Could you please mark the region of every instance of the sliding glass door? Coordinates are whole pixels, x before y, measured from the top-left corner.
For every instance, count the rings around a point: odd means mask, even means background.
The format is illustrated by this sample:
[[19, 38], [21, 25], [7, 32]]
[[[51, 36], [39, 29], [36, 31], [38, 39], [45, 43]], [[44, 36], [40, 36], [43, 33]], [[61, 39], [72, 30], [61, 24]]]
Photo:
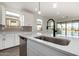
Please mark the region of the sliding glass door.
[[57, 24], [57, 31], [58, 29], [57, 34], [60, 35], [61, 35], [61, 24]]
[[58, 31], [56, 32], [58, 32], [57, 35], [61, 36], [74, 37], [79, 37], [79, 22], [61, 22], [63, 23], [58, 23], [57, 26]]
[[62, 23], [61, 28], [61, 32], [62, 36], [65, 36], [65, 23]]
[[71, 31], [72, 27], [72, 23], [67, 23], [67, 36], [70, 37], [72, 36], [72, 29]]
[[73, 25], [73, 35], [74, 37], [78, 37], [78, 31], [79, 33], [78, 28], [78, 22], [74, 23], [73, 23], [72, 27]]

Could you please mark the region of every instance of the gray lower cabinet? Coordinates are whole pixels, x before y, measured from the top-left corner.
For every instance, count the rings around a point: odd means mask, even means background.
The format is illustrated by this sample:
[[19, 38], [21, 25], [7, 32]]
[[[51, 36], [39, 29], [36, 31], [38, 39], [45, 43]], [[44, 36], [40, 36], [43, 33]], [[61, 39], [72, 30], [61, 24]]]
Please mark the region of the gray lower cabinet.
[[60, 52], [54, 49], [42, 44], [36, 42], [31, 40], [27, 40], [27, 55], [30, 56], [66, 56], [66, 54]]

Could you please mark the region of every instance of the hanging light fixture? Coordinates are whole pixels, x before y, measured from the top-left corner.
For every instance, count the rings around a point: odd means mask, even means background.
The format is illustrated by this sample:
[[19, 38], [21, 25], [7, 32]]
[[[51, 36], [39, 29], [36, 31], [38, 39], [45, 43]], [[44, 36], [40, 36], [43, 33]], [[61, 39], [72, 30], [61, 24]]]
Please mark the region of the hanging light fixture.
[[39, 11], [38, 12], [39, 16], [41, 14], [40, 7], [40, 1], [38, 4]]
[[53, 3], [53, 8], [57, 8], [57, 3]]

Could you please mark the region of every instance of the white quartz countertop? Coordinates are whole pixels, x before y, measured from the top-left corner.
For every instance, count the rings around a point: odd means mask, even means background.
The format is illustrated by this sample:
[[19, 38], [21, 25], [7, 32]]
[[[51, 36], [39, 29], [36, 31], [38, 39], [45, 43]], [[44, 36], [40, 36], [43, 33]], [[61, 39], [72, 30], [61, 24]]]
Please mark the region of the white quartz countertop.
[[[79, 39], [75, 38], [71, 39], [69, 37], [69, 41], [70, 39], [71, 41], [68, 46], [64, 46], [56, 44], [49, 42], [41, 40], [35, 38], [33, 37], [40, 36], [40, 35], [33, 34], [31, 35], [23, 34], [19, 34], [22, 36], [35, 41], [49, 46], [54, 47], [61, 50], [71, 53], [75, 55], [79, 55]], [[45, 36], [49, 36], [50, 35], [42, 34]], [[63, 36], [63, 38], [64, 38], [64, 37]]]

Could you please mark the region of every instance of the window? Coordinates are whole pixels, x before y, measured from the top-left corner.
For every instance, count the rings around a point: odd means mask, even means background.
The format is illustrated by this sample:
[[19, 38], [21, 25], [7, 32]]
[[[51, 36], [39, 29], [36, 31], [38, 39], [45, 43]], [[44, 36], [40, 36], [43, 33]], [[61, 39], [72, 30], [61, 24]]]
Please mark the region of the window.
[[57, 33], [58, 35], [62, 34], [61, 29], [61, 23], [59, 24], [57, 24]]
[[42, 20], [41, 19], [37, 19], [37, 30], [40, 31], [42, 30]]
[[51, 23], [50, 26], [51, 24], [51, 29], [53, 29], [53, 25], [54, 25], [52, 21]]
[[61, 33], [64, 37], [65, 35], [65, 23], [62, 23], [61, 26]]
[[73, 36], [79, 37], [78, 36], [78, 29], [79, 31], [78, 26], [78, 22], [74, 23], [73, 23], [72, 27], [73, 26], [72, 30], [73, 28]]
[[65, 22], [59, 23], [57, 24], [57, 28], [58, 32], [57, 30], [57, 35], [61, 36], [74, 37], [79, 37], [79, 22], [78, 21], [76, 22]]
[[48, 26], [49, 26], [49, 30], [52, 30], [53, 29], [53, 25], [54, 25], [52, 21], [53, 20], [49, 21]]
[[72, 36], [72, 29], [71, 31], [72, 27], [72, 23], [67, 23], [67, 36], [70, 36], [68, 37]]
[[57, 31], [58, 29], [57, 34], [60, 35], [65, 36], [65, 29], [66, 31], [65, 23], [59, 23], [61, 24], [57, 24]]

